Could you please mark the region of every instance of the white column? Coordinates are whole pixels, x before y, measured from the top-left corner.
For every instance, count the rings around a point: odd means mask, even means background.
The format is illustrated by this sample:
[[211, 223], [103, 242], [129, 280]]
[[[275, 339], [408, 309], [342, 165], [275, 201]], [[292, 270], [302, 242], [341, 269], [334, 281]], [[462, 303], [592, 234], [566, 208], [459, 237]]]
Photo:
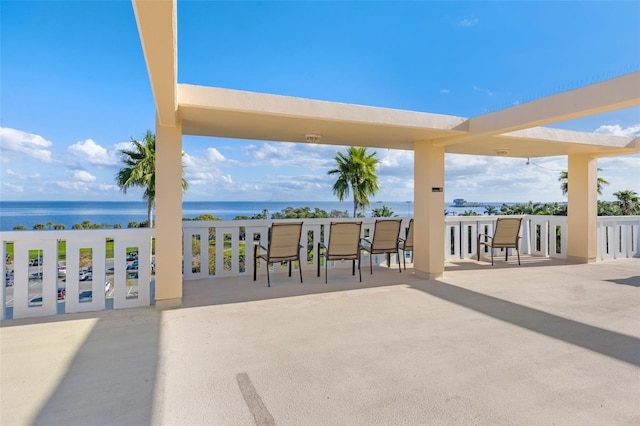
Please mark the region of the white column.
[[597, 251], [597, 161], [588, 154], [574, 154], [568, 156], [568, 206], [567, 229], [567, 255], [570, 260], [586, 263], [596, 261]]
[[182, 188], [181, 184], [182, 174], [182, 128], [180, 122], [174, 127], [167, 127], [156, 123], [156, 207], [155, 240], [155, 297], [157, 301], [173, 299], [180, 299], [182, 295]]
[[416, 141], [414, 148], [414, 201], [415, 205], [414, 212], [414, 266], [416, 275], [428, 279], [441, 277], [444, 272], [444, 186], [444, 148], [435, 146], [429, 141]]

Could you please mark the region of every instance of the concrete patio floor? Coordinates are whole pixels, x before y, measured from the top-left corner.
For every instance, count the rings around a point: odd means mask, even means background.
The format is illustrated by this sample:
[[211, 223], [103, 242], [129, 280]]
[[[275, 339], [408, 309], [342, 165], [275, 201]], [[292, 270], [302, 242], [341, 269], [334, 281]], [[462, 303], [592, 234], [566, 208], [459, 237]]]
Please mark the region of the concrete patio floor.
[[522, 266], [498, 258], [494, 267], [485, 262], [462, 261], [447, 264], [445, 277], [439, 280], [419, 280], [410, 272], [375, 268], [373, 276], [363, 269], [362, 284], [346, 270], [330, 271], [329, 284], [306, 272], [304, 285], [284, 275], [273, 276], [271, 289], [266, 287], [266, 277], [254, 283], [249, 278], [205, 280], [185, 283], [182, 306], [141, 308], [2, 322], [1, 332], [0, 425], [44, 424], [53, 425], [157, 425], [295, 425], [592, 424], [597, 425], [640, 424], [640, 258], [578, 265], [555, 260], [525, 257]]

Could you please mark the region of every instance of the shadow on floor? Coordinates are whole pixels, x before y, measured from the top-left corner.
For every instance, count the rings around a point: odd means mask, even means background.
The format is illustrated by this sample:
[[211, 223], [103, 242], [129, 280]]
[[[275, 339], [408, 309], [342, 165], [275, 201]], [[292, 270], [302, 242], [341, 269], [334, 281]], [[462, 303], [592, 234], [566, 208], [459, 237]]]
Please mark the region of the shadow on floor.
[[636, 287], [640, 287], [640, 276], [632, 276], [632, 277], [621, 279], [606, 280], [604, 281], [610, 282], [621, 285], [626, 285]]
[[[156, 376], [163, 373], [158, 371], [160, 319], [161, 312], [148, 308], [140, 308], [123, 311], [101, 313], [95, 326], [72, 360], [66, 373], [55, 391], [40, 411], [34, 424], [63, 425], [100, 424], [104, 425], [125, 424], [152, 424], [154, 387]], [[65, 323], [61, 321], [60, 326], [64, 327]]]
[[600, 353], [640, 367], [640, 339], [630, 336], [565, 318], [515, 303], [439, 281], [413, 282], [412, 287], [428, 294], [486, 315], [550, 337]]

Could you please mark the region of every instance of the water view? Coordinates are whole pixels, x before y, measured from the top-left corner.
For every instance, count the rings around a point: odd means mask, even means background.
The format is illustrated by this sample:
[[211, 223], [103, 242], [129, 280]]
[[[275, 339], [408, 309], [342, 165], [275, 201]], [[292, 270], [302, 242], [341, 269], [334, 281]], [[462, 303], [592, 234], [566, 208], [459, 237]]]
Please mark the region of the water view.
[[[102, 224], [112, 226], [116, 224], [126, 227], [129, 222], [140, 222], [147, 219], [147, 207], [143, 201], [119, 202], [37, 201], [1, 201], [0, 206], [0, 231], [12, 231], [14, 226], [23, 225], [30, 231], [37, 224], [49, 225], [62, 224], [68, 229], [87, 220], [94, 224]], [[240, 215], [251, 216], [262, 212], [266, 209], [270, 215], [289, 207], [302, 207], [319, 208], [330, 213], [333, 209], [351, 214], [352, 206], [350, 202], [327, 201], [207, 201], [203, 202], [183, 202], [183, 217], [192, 218], [204, 214], [211, 214], [224, 220], [231, 220]], [[402, 217], [413, 216], [414, 204], [410, 201], [403, 202], [373, 202], [365, 213], [366, 217], [372, 217], [372, 209], [387, 206], [396, 215]], [[490, 205], [499, 208], [503, 203], [491, 203], [475, 202], [464, 205], [456, 205], [452, 202], [445, 202], [445, 209], [452, 215], [460, 214], [468, 210], [483, 213], [486, 206]]]

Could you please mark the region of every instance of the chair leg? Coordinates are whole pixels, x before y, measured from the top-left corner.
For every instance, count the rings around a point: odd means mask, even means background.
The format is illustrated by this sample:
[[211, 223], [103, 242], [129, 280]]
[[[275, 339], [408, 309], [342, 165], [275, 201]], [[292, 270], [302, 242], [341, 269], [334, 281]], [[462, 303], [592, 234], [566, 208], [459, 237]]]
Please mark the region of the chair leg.
[[303, 283], [302, 270], [302, 266], [301, 266], [302, 264], [300, 258], [298, 258], [299, 266], [300, 282], [301, 283]]
[[355, 263], [356, 263], [355, 259], [353, 260], [352, 261], [352, 276], [355, 276]]
[[358, 265], [359, 277], [359, 281], [362, 282], [361, 265], [361, 254], [359, 251], [358, 258]]
[[372, 276], [372, 261], [373, 253], [370, 252], [370, 273]]
[[391, 256], [390, 258], [391, 253], [387, 253], [386, 256], [387, 254], [387, 258], [388, 268], [390, 268]]
[[519, 251], [517, 247], [516, 246], [516, 250], [518, 261], [518, 265], [521, 265], [520, 260]]
[[328, 259], [325, 258], [325, 284], [329, 283], [328, 282]]
[[491, 247], [491, 263], [493, 267], [494, 264], [494, 249], [495, 248]]
[[256, 270], [257, 268], [257, 253], [258, 245], [254, 245], [254, 249], [253, 264], [253, 281], [256, 281], [257, 275], [256, 276], [257, 272]]
[[292, 261], [289, 261], [289, 277], [293, 276], [292, 275]]
[[268, 287], [270, 287], [270, 283], [269, 268], [269, 262], [267, 261], [266, 267], [267, 271], [267, 275]]
[[321, 260], [320, 251], [320, 243], [318, 243], [317, 248], [316, 257], [317, 255], [317, 277], [321, 276], [320, 275], [320, 264]]
[[505, 261], [508, 261], [508, 248], [503, 249], [505, 250]]
[[404, 269], [406, 272], [406, 251], [403, 251], [403, 263]]
[[398, 258], [398, 263], [399, 273], [403, 272], [402, 271], [401, 265], [399, 257], [399, 251], [397, 251], [396, 254]]

